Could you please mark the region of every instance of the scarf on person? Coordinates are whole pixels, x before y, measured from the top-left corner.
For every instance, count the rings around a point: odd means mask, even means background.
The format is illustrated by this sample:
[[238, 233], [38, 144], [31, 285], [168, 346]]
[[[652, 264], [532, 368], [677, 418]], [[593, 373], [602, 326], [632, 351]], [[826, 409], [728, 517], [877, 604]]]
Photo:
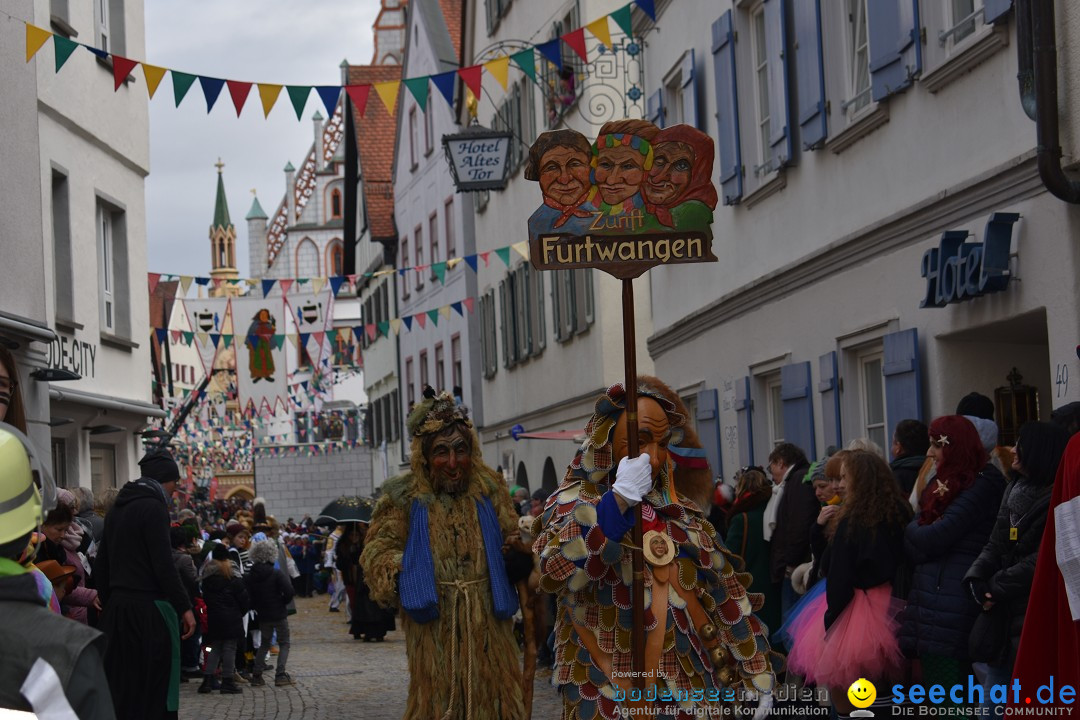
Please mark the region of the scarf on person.
[[592, 215], [589, 211], [582, 209], [582, 202], [571, 205], [564, 205], [549, 197], [544, 197], [544, 204], [560, 212], [560, 217], [554, 221], [552, 228], [558, 228], [565, 224], [571, 217], [583, 218], [587, 218]]
[[[399, 579], [399, 588], [402, 607], [415, 622], [423, 624], [439, 618], [439, 609], [433, 556], [431, 550], [427, 506], [418, 499], [412, 501], [408, 538], [402, 561], [402, 569]], [[513, 616], [518, 608], [517, 597], [510, 585], [506, 572], [501, 551], [503, 540], [495, 511], [489, 498], [485, 497], [476, 500], [477, 514], [480, 524], [489, 574], [489, 581], [496, 618], [504, 620]]]

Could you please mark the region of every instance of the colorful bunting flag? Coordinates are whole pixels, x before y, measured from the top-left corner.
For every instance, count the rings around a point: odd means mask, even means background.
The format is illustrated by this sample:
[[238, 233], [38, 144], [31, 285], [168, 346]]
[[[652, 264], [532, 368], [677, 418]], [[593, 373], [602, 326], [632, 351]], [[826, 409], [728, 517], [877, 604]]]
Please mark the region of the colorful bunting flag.
[[269, 113], [275, 104], [283, 87], [282, 85], [274, 84], [259, 84], [258, 87], [261, 101], [264, 112], [264, 118], [268, 117]]
[[443, 96], [448, 104], [453, 105], [454, 101], [455, 80], [457, 75], [456, 71], [450, 71], [430, 76], [432, 82]]
[[585, 43], [584, 28], [579, 28], [561, 36], [562, 40], [581, 58], [583, 62], [587, 62], [587, 53]]
[[651, 20], [656, 21], [656, 16], [654, 4], [654, 0], [634, 0], [637, 5]]
[[26, 62], [29, 62], [53, 34], [43, 29], [27, 23], [25, 36], [26, 38]]
[[510, 261], [510, 247], [505, 247], [503, 248], [499, 248], [494, 251], [499, 258], [509, 267]]
[[464, 298], [462, 302], [471, 315], [474, 311], [475, 299], [476, 298], [468, 297]]
[[179, 106], [196, 79], [196, 75], [171, 70], [173, 84], [175, 107]]
[[462, 302], [457, 302], [451, 303], [450, 307], [460, 316], [464, 316], [462, 308]]
[[343, 87], [336, 85], [330, 86], [317, 86], [316, 90], [320, 97], [327, 111], [329, 118], [334, 115], [342, 89]]
[[561, 70], [562, 66], [562, 57], [559, 37], [549, 41], [536, 46], [536, 49], [551, 63]]
[[426, 112], [427, 101], [429, 93], [428, 80], [428, 76], [408, 79], [403, 82], [415, 99], [422, 112]]
[[298, 120], [301, 119], [303, 111], [310, 93], [312, 86], [295, 86], [289, 85], [287, 90]]
[[627, 37], [633, 37], [632, 20], [632, 13], [631, 4], [628, 4], [611, 13], [609, 17], [616, 23]]
[[521, 241], [510, 246], [527, 261], [529, 258], [529, 245], [528, 241]]
[[142, 63], [149, 99], [153, 98], [167, 70], [166, 68], [150, 65], [146, 63]]
[[533, 48], [528, 48], [510, 56], [511, 60], [529, 77], [529, 79], [535, 82], [536, 78], [535, 59]]
[[364, 116], [371, 88], [371, 85], [352, 85], [345, 88], [347, 93], [360, 117]]
[[482, 66], [478, 65], [459, 69], [458, 73], [467, 86], [473, 93], [476, 97], [480, 97], [482, 93]]
[[420, 313], [413, 316], [422, 329], [426, 329], [426, 325], [427, 317], [425, 313]]
[[114, 80], [114, 93], [123, 84], [138, 62], [134, 60], [116, 55], [112, 56]]
[[445, 261], [431, 264], [431, 270], [441, 284], [445, 284], [445, 280], [447, 264]]
[[253, 83], [228, 80], [227, 84], [238, 118], [243, 108]]
[[54, 45], [55, 67], [55, 72], [59, 72], [75, 49], [78, 47], [78, 43], [60, 35], [53, 35]]
[[610, 32], [607, 17], [602, 17], [590, 23], [586, 27], [589, 31], [595, 37], [605, 46], [609, 48], [612, 46]]
[[483, 65], [488, 71], [499, 83], [505, 91], [508, 85], [508, 73], [510, 58], [507, 56], [491, 60]]
[[373, 86], [390, 115], [394, 115], [396, 111], [397, 97], [401, 81], [385, 81], [387, 82], [375, 83]]

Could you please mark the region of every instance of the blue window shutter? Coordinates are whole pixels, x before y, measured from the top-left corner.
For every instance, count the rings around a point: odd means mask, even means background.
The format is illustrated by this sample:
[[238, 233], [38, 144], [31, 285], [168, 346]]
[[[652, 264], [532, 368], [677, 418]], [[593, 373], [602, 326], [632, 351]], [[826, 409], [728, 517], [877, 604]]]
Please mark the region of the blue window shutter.
[[898, 422], [904, 419], [923, 419], [922, 388], [918, 337], [917, 328], [885, 335], [883, 339], [883, 351], [884, 357], [883, 370], [886, 399], [886, 420], [888, 437], [890, 437]]
[[801, 0], [793, 3], [793, 20], [795, 39], [795, 67], [798, 101], [798, 119], [802, 149], [807, 150], [817, 148], [827, 135], [827, 116], [825, 110], [825, 92], [820, 0]]
[[739, 379], [735, 383], [736, 394], [735, 407], [737, 418], [737, 425], [740, 465], [745, 466], [754, 465], [752, 419], [753, 410], [750, 389], [750, 380], [749, 375]]
[[718, 399], [718, 393], [716, 389], [709, 389], [698, 392], [697, 397], [696, 424], [697, 432], [714, 477], [722, 473], [721, 434]]
[[789, 83], [786, 20], [786, 0], [765, 0], [763, 7], [765, 26], [765, 39], [768, 68], [771, 160], [771, 168], [775, 169], [786, 166], [792, 160], [791, 134], [789, 126]]
[[647, 120], [659, 127], [664, 127], [663, 89], [658, 89], [647, 98]]
[[842, 441], [840, 402], [840, 395], [838, 385], [837, 354], [834, 350], [819, 357], [819, 378], [818, 389], [821, 399], [823, 431], [823, 437], [825, 446], [841, 447]]
[[717, 143], [719, 149], [721, 190], [724, 205], [732, 205], [738, 203], [743, 193], [743, 178], [739, 128], [739, 114], [736, 75], [735, 52], [735, 41], [732, 24], [732, 11], [728, 9], [712, 26], [712, 51], [714, 62], [718, 126]]
[[695, 63], [695, 51], [691, 47], [683, 57], [681, 69], [681, 77], [682, 89], [681, 96], [683, 122], [693, 127], [701, 129], [701, 125], [698, 113], [696, 72]]
[[802, 449], [811, 460], [816, 459], [816, 445], [814, 441], [814, 422], [812, 397], [810, 391], [811, 366], [809, 362], [787, 364], [781, 368], [781, 397], [783, 408], [784, 434], [785, 441], [790, 442]]
[[984, 0], [984, 24], [991, 24], [1004, 16], [1012, 7], [1012, 0]]
[[918, 0], [874, 0], [867, 3], [870, 60], [869, 58], [873, 101], [878, 101], [907, 88], [921, 69], [921, 50]]

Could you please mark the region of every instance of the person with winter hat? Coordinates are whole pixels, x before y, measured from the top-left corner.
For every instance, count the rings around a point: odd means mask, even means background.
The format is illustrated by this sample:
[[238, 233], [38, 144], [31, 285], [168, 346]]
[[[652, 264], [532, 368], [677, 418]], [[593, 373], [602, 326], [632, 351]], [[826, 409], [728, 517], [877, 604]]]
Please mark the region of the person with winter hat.
[[279, 650], [275, 675], [275, 685], [280, 687], [294, 684], [286, 671], [290, 645], [290, 633], [288, 619], [288, 605], [294, 597], [293, 585], [282, 569], [275, 568], [275, 562], [278, 558], [278, 546], [272, 539], [253, 543], [250, 553], [252, 562], [251, 570], [243, 577], [252, 607], [258, 618], [261, 641], [255, 656], [254, 673], [251, 679], [251, 686], [264, 686], [265, 682], [262, 676], [265, 666], [265, 660], [275, 634]]
[[[172, 558], [169, 510], [170, 499], [179, 477], [178, 466], [167, 449], [155, 447], [140, 460], [141, 477], [128, 483], [121, 489], [111, 510], [106, 514], [104, 532], [95, 567], [95, 579], [104, 610], [100, 626], [110, 641], [103, 660], [118, 720], [154, 720], [167, 717], [176, 712], [179, 704], [179, 641], [193, 634], [196, 624], [190, 601]], [[163, 662], [162, 658], [174, 658], [174, 662]]]

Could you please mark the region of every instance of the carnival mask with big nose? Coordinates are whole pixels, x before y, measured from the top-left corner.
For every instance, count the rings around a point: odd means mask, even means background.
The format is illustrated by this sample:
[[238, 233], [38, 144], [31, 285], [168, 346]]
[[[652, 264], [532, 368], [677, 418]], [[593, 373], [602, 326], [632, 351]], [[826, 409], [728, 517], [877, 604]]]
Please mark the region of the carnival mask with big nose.
[[582, 151], [574, 147], [558, 146], [545, 153], [541, 161], [539, 181], [543, 195], [565, 206], [578, 204], [589, 191], [589, 157]]
[[651, 203], [661, 206], [674, 205], [685, 192], [690, 183], [693, 167], [694, 156], [693, 151], [688, 145], [678, 142], [665, 142], [656, 145], [654, 164], [648, 175], [644, 189], [645, 198]]
[[645, 176], [644, 164], [645, 159], [638, 150], [628, 146], [618, 145], [611, 148], [603, 147], [599, 149], [595, 177], [602, 200], [610, 205], [615, 205], [630, 198], [638, 191]]
[[[657, 401], [649, 397], [639, 397], [637, 401], [638, 447], [640, 453], [645, 453], [649, 455], [654, 485], [663, 468], [669, 464], [668, 446], [671, 440], [672, 433], [668, 416]], [[613, 459], [615, 463], [628, 455], [628, 413], [623, 412], [617, 421], [613, 432], [612, 443]]]
[[433, 488], [437, 491], [457, 493], [466, 487], [471, 470], [471, 462], [472, 446], [471, 439], [456, 425], [437, 436], [432, 442], [428, 457]]

